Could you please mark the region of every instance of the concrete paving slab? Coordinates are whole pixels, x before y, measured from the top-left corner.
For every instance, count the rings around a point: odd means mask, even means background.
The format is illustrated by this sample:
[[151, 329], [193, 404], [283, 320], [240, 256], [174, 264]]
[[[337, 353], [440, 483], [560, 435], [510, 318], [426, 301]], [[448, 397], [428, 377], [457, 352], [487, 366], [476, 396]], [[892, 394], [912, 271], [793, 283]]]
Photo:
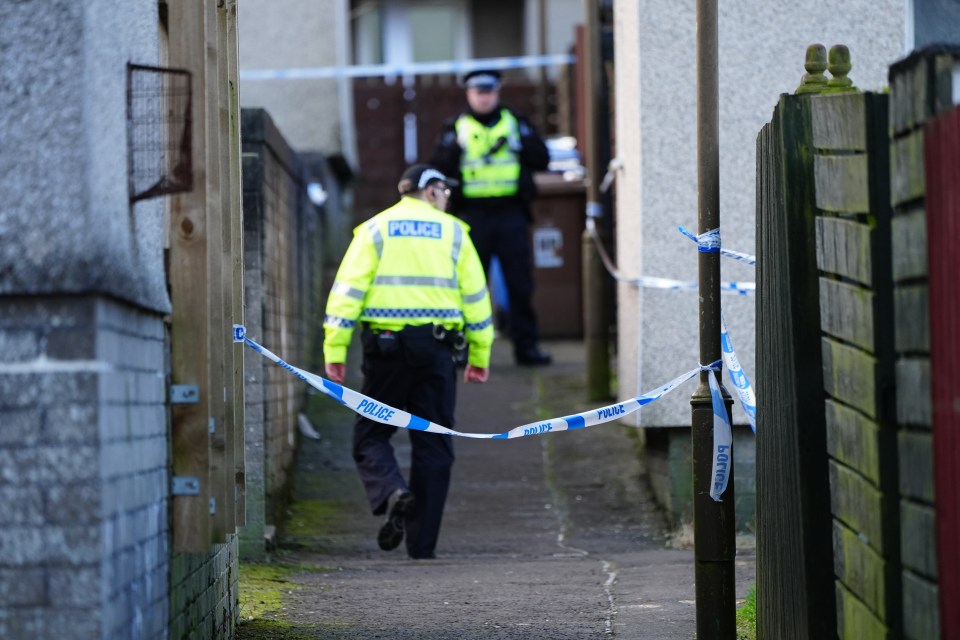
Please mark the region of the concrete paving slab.
[[[666, 547], [670, 533], [649, 491], [637, 438], [631, 427], [610, 423], [581, 431], [555, 433], [505, 441], [457, 439], [453, 480], [435, 561], [409, 560], [401, 548], [390, 553], [379, 550], [374, 539], [381, 520], [369, 515], [350, 455], [352, 413], [320, 397], [322, 411], [313, 420], [322, 440], [301, 442], [294, 498], [282, 528], [277, 560], [298, 568], [291, 579], [297, 586], [284, 596], [285, 609], [273, 614], [292, 635], [271, 637], [310, 638], [548, 639], [607, 637], [687, 640], [695, 635], [694, 575], [692, 550]], [[527, 422], [585, 410], [582, 344], [574, 341], [547, 344], [555, 359], [553, 366], [535, 369], [515, 367], [506, 341], [497, 342], [490, 381], [483, 385], [460, 385], [456, 429], [472, 432], [500, 432]], [[737, 593], [744, 596], [755, 575], [752, 549], [745, 548], [738, 553]], [[400, 456], [409, 458], [407, 439], [401, 430], [393, 439]], [[242, 625], [237, 636], [245, 640], [269, 637], [251, 635], [253, 629]], [[680, 387], [676, 392], [689, 395], [693, 389]], [[356, 371], [348, 383], [358, 384]]]

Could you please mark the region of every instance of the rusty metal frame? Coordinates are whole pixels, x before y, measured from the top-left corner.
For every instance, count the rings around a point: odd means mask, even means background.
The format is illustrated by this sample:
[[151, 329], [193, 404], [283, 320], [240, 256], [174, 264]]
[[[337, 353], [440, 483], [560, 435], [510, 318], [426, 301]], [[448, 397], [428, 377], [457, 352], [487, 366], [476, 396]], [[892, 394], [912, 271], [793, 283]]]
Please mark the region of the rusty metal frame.
[[188, 70], [127, 63], [128, 190], [131, 204], [140, 200], [193, 190], [192, 105], [192, 74]]

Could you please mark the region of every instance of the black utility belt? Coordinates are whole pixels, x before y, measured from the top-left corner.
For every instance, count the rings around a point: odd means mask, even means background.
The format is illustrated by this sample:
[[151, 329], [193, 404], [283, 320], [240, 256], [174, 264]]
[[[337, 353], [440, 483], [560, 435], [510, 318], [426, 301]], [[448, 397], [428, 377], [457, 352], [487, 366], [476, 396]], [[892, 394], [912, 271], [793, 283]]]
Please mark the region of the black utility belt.
[[399, 330], [377, 328], [365, 323], [364, 328], [375, 335], [399, 335], [412, 338], [431, 336], [438, 341], [444, 343], [452, 349], [458, 351], [465, 349], [467, 344], [464, 334], [461, 330], [447, 328], [442, 325], [433, 324], [415, 325], [407, 326]]

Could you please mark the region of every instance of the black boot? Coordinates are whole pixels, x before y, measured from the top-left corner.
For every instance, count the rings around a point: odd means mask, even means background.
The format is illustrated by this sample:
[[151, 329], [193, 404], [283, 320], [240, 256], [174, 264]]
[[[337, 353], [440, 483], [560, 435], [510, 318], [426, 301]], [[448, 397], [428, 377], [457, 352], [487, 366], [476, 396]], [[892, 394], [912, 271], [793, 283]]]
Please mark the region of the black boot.
[[515, 359], [518, 365], [529, 366], [542, 366], [551, 364], [552, 358], [550, 354], [543, 352], [537, 345], [530, 345], [530, 346], [519, 348], [515, 350]]

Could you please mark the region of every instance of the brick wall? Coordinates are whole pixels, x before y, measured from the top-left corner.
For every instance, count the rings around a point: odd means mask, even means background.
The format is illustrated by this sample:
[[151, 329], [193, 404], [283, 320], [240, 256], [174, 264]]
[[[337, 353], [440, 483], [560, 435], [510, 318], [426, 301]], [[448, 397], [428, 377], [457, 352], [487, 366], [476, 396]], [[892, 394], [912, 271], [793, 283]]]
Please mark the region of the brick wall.
[[170, 640], [201, 640], [214, 639], [221, 640], [233, 637], [233, 631], [238, 619], [238, 536], [230, 534], [228, 543], [215, 546], [210, 553], [193, 553], [173, 554], [170, 567], [171, 603]]
[[[264, 110], [246, 108], [242, 113], [244, 210], [245, 320], [249, 336], [290, 363], [310, 370], [320, 365], [310, 358], [322, 322], [320, 298], [323, 268], [323, 221], [317, 208], [306, 200], [301, 164]], [[244, 366], [245, 379], [246, 523], [240, 531], [240, 555], [249, 559], [265, 555], [264, 529], [276, 522], [287, 489], [288, 471], [294, 460], [298, 416], [303, 404], [305, 386], [301, 381], [262, 357], [248, 354]]]
[[168, 489], [163, 326], [161, 317], [106, 297], [6, 297], [0, 304], [0, 474], [0, 530], [0, 638], [166, 638], [168, 625]]
[[[268, 146], [263, 148], [264, 178], [262, 185], [263, 207], [262, 281], [264, 289], [262, 296], [263, 331], [261, 335], [266, 345], [285, 359], [302, 366], [309, 366], [304, 361], [303, 319], [301, 315], [302, 293], [298, 286], [297, 256], [297, 190], [303, 191], [303, 186], [277, 156], [277, 151]], [[271, 494], [275, 494], [286, 483], [286, 472], [293, 460], [297, 416], [302, 406], [304, 387], [299, 380], [271, 363], [264, 376], [264, 431], [265, 435], [266, 485]]]
[[[649, 478], [655, 499], [664, 509], [672, 527], [693, 523], [693, 517], [691, 432], [689, 428], [649, 428], [644, 430]], [[734, 424], [733, 431], [735, 508], [737, 520], [737, 530], [741, 532], [756, 532], [756, 446], [754, 434], [746, 427]], [[734, 407], [733, 412], [740, 411], [739, 407]]]

